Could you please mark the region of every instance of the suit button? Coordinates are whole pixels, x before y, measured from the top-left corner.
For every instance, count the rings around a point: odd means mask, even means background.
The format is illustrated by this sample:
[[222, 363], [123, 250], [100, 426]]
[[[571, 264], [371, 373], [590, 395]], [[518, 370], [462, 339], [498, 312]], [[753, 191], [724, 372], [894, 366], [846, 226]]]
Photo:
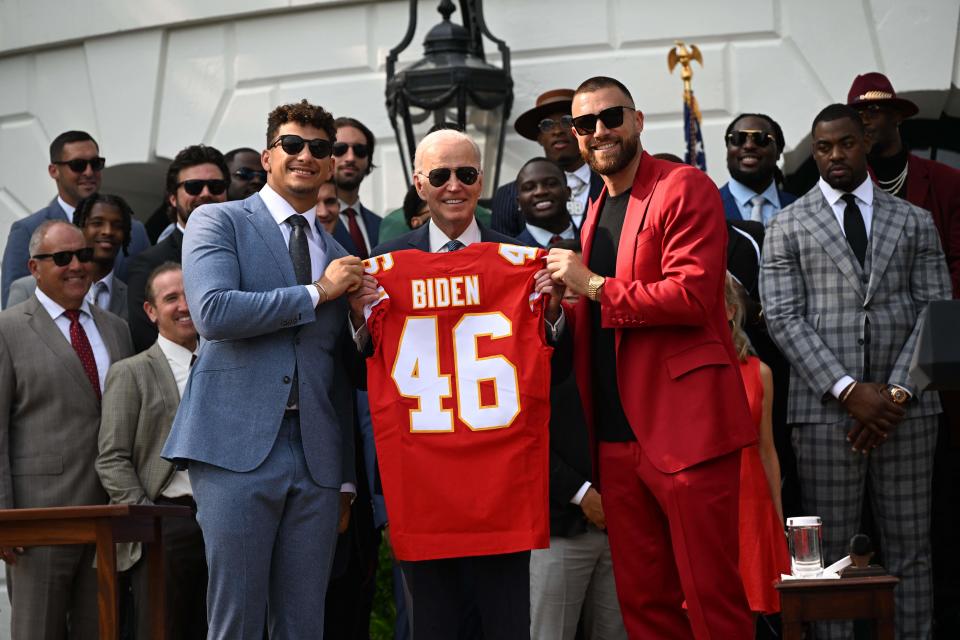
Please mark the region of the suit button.
[[858, 339], [857, 344], [861, 346], [865, 344], [865, 341], [861, 338], [862, 339]]
[[[283, 378], [283, 382], [284, 384], [288, 384], [291, 382], [291, 378], [288, 376], [284, 376]], [[862, 345], [862, 340], [861, 343]]]

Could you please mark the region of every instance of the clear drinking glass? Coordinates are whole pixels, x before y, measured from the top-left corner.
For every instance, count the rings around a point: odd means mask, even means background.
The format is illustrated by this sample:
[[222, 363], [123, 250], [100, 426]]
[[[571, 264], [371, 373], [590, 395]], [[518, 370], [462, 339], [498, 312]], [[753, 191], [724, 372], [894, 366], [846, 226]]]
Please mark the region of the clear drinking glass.
[[787, 518], [787, 525], [788, 538], [791, 555], [792, 574], [799, 578], [811, 578], [818, 577], [823, 572], [821, 518], [817, 516]]

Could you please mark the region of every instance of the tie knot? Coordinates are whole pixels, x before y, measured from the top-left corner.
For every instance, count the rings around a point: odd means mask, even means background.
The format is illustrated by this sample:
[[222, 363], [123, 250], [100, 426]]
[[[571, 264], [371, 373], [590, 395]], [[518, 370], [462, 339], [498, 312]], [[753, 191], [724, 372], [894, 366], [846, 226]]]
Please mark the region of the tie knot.
[[78, 322], [80, 315], [80, 311], [76, 309], [70, 309], [64, 311], [64, 315], [73, 323]]
[[448, 252], [452, 252], [457, 251], [465, 247], [465, 246], [461, 241], [457, 240], [451, 240], [444, 245]]
[[303, 228], [307, 226], [307, 222], [303, 216], [299, 214], [295, 214], [287, 217], [287, 222], [293, 227], [299, 227]]
[[766, 198], [763, 194], [758, 194], [751, 199], [752, 206], [762, 206], [766, 202]]
[[846, 193], [841, 196], [842, 200], [849, 206], [853, 205], [854, 207], [856, 204], [856, 197], [850, 193]]
[[348, 207], [342, 212], [350, 219], [352, 219], [356, 217], [356, 212], [352, 207]]

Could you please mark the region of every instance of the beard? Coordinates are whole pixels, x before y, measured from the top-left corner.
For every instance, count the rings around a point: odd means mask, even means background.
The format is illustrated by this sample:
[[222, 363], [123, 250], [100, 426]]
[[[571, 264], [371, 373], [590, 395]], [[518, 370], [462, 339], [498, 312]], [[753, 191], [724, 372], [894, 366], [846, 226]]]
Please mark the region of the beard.
[[618, 173], [628, 166], [637, 154], [639, 146], [639, 139], [635, 136], [619, 138], [620, 143], [620, 150], [615, 156], [611, 157], [608, 155], [602, 158], [598, 157], [597, 153], [592, 149], [588, 149], [585, 159], [592, 170], [601, 175], [612, 175]]
[[352, 178], [346, 178], [341, 176], [339, 172], [336, 172], [334, 178], [335, 185], [339, 188], [349, 192], [354, 191], [359, 188], [366, 174], [362, 171], [357, 171], [356, 175]]
[[193, 203], [189, 205], [183, 205], [177, 201], [176, 210], [178, 220], [185, 224], [193, 211], [201, 205], [218, 202], [219, 201], [210, 197], [201, 197], [200, 199], [193, 201]]

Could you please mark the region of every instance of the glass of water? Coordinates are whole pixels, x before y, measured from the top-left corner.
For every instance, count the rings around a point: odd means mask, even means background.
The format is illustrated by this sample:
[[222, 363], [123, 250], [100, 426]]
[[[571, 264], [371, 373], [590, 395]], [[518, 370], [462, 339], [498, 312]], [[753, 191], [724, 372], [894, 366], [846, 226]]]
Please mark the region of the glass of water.
[[821, 518], [817, 516], [787, 518], [787, 531], [791, 555], [792, 575], [799, 578], [814, 578], [820, 576], [823, 570]]

